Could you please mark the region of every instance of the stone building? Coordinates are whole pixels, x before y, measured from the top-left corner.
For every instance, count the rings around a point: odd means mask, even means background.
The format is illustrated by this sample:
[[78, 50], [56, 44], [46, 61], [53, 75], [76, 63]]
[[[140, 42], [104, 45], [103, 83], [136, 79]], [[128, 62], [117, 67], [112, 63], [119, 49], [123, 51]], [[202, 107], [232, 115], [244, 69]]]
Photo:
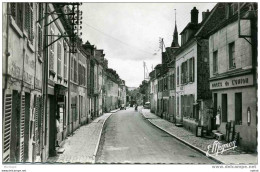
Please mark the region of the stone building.
[[43, 94], [43, 40], [43, 21], [37, 22], [42, 16], [45, 11], [42, 4], [38, 3], [3, 3], [2, 9], [3, 15], [2, 25], [4, 26], [2, 32], [3, 37], [2, 46], [3, 53], [2, 56], [2, 70], [3, 78], [2, 82], [3, 94], [3, 142], [3, 158], [3, 162], [31, 162], [36, 160], [40, 155], [43, 142], [39, 138], [41, 137], [43, 125], [42, 126]]
[[105, 88], [104, 86], [105, 92], [105, 108], [104, 106], [105, 112], [108, 112], [117, 108], [118, 108], [119, 94], [119, 77], [115, 70], [111, 69], [112, 68], [107, 68], [105, 72]]
[[157, 109], [157, 80], [155, 76], [156, 76], [155, 70], [153, 70], [153, 71], [149, 73], [150, 81], [149, 79], [150, 89], [150, 110], [152, 113], [156, 113]]
[[180, 34], [181, 34], [181, 47], [174, 53], [176, 56], [176, 115], [177, 123], [179, 123], [189, 130], [195, 134], [197, 126], [203, 126], [207, 129], [209, 127], [211, 102], [211, 95], [209, 87], [209, 62], [208, 39], [203, 36], [208, 33], [217, 22], [224, 17], [223, 12], [223, 4], [218, 4], [210, 11], [212, 12], [207, 11], [202, 13], [202, 21], [200, 24], [198, 21], [198, 11], [195, 6], [191, 11], [191, 20]]
[[[214, 28], [209, 34], [209, 48], [210, 82], [210, 88], [212, 92], [213, 110], [214, 114], [211, 128], [216, 129], [222, 133], [227, 141], [236, 140], [237, 144], [249, 150], [256, 151], [257, 147], [257, 69], [257, 13], [254, 11], [257, 10], [257, 3], [239, 3], [240, 7], [239, 9], [238, 3], [226, 3], [223, 13], [225, 16]], [[220, 118], [218, 123], [215, 118]], [[240, 15], [240, 20], [238, 19], [238, 15]]]

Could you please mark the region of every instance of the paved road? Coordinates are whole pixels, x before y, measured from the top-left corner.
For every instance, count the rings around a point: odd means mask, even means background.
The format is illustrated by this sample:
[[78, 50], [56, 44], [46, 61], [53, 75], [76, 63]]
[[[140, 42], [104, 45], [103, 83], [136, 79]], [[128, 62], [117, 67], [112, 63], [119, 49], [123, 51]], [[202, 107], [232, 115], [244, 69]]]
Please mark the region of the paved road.
[[130, 109], [120, 111], [114, 114], [108, 119], [104, 128], [103, 133], [98, 152], [97, 156], [96, 163], [161, 163], [202, 164], [211, 164], [215, 163], [214, 161], [185, 145], [177, 140], [173, 137], [157, 128], [144, 118], [139, 112], [135, 112], [133, 108], [128, 108]]

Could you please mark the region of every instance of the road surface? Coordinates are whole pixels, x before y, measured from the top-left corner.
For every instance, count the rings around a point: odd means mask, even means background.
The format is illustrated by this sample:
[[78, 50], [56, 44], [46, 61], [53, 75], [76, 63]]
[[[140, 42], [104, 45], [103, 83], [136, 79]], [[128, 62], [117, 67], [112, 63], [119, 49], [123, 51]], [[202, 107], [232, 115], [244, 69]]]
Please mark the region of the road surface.
[[150, 163], [160, 163], [187, 164], [215, 164], [216, 162], [203, 155], [177, 140], [173, 137], [154, 126], [141, 115], [140, 112], [136, 112], [133, 107], [126, 110], [119, 111], [111, 116], [107, 121], [104, 127], [102, 137], [100, 143], [99, 149], [97, 154], [96, 163], [143, 163], [141, 164]]

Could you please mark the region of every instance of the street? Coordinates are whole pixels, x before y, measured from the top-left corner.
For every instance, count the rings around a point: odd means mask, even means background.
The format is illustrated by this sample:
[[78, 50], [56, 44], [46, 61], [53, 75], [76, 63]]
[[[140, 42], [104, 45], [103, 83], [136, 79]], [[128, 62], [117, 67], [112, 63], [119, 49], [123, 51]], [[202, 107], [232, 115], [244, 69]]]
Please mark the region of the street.
[[110, 117], [105, 124], [97, 155], [96, 163], [154, 163], [193, 164], [212, 164], [217, 163], [203, 155], [180, 142], [173, 137], [157, 128], [144, 118], [141, 113], [134, 110], [134, 108], [128, 108], [128, 109], [119, 111], [111, 116]]

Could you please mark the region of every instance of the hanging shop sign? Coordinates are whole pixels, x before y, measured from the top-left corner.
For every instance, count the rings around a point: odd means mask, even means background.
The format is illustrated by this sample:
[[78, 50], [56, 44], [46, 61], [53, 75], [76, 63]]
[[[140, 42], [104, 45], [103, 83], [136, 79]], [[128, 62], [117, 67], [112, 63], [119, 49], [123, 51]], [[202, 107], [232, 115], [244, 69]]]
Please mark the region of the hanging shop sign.
[[210, 88], [211, 90], [218, 89], [228, 88], [239, 87], [248, 86], [253, 85], [253, 75], [245, 75], [243, 76], [235, 77], [221, 80], [210, 82]]

